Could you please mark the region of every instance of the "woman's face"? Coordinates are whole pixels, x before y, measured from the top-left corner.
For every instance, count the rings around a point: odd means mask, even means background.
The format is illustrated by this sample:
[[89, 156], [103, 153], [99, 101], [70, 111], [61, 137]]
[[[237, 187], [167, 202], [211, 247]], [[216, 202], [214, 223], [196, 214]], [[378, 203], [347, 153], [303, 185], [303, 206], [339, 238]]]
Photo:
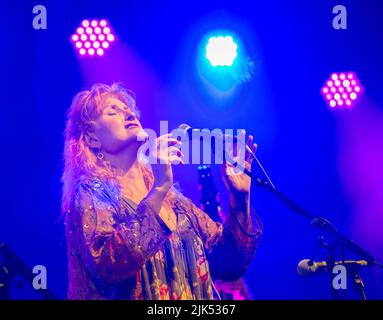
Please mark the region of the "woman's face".
[[96, 138], [98, 145], [105, 151], [112, 154], [117, 153], [133, 143], [137, 143], [137, 136], [142, 128], [141, 124], [136, 115], [130, 107], [117, 98], [112, 96], [107, 96], [103, 101], [103, 107], [101, 115], [96, 119], [92, 135]]

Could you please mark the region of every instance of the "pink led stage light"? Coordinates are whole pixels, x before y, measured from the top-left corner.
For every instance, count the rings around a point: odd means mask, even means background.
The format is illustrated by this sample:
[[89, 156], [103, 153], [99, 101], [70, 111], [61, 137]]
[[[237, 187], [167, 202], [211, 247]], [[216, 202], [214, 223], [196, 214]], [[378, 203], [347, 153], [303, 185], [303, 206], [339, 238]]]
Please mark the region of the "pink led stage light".
[[76, 29], [75, 33], [71, 35], [71, 41], [73, 44], [76, 51], [82, 56], [103, 56], [113, 42], [115, 41], [116, 37], [113, 33], [112, 29], [107, 20], [104, 19], [100, 20], [95, 19], [91, 20], [86, 19], [81, 22], [80, 26]]
[[336, 108], [348, 108], [352, 106], [357, 100], [361, 94], [363, 90], [359, 80], [354, 72], [345, 72], [335, 73], [334, 71], [321, 89], [321, 93], [327, 103], [331, 109]]

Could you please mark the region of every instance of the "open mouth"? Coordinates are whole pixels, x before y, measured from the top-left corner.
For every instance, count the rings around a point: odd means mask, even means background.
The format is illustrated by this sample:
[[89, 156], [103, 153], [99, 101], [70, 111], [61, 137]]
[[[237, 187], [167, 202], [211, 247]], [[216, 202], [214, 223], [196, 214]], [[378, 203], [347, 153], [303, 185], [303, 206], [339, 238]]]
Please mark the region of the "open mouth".
[[140, 127], [135, 123], [131, 123], [124, 126], [126, 127], [124, 128], [129, 129], [133, 127]]

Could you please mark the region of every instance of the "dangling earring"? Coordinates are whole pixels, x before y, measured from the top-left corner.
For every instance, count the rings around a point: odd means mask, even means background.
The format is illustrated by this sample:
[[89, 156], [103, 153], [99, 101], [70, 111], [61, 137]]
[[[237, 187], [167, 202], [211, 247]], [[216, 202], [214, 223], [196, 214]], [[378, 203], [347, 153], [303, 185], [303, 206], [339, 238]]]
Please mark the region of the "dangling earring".
[[100, 149], [97, 154], [96, 157], [100, 160], [102, 160], [104, 158], [104, 154], [100, 151], [102, 150]]

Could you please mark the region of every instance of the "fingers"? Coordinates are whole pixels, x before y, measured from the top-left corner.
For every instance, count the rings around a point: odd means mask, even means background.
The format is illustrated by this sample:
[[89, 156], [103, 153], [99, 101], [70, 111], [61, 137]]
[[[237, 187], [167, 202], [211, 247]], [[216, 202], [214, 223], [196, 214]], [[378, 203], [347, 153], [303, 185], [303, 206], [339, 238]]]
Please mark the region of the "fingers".
[[182, 151], [180, 150], [182, 146], [182, 142], [176, 139], [171, 138], [171, 134], [166, 134], [157, 138], [156, 141], [155, 156], [160, 163], [165, 164], [185, 164], [183, 159], [184, 155]]
[[173, 146], [170, 146], [168, 149], [168, 153], [167, 158], [170, 164], [184, 164], [184, 160], [183, 159], [184, 155], [182, 151], [180, 151], [177, 147]]
[[225, 163], [222, 167], [222, 171], [224, 176], [228, 176], [239, 175], [243, 173], [244, 169], [245, 169], [249, 170], [248, 165], [248, 163], [244, 163], [244, 165], [240, 165], [240, 164], [236, 162], [237, 163]]
[[182, 158], [176, 155], [170, 155], [168, 158], [170, 164], [184, 164], [184, 162]]
[[172, 146], [168, 148], [169, 156], [171, 155], [175, 155], [179, 157], [183, 158], [184, 156], [183, 152], [176, 147]]
[[253, 154], [255, 154], [256, 151], [258, 146], [257, 145], [256, 143], [253, 143], [254, 137], [251, 135], [249, 135], [247, 140], [246, 144], [251, 151], [250, 153], [248, 149], [246, 151], [246, 160], [251, 164], [254, 159]]
[[243, 128], [240, 132], [239, 137], [243, 142], [245, 140], [246, 132]]
[[226, 163], [227, 167], [231, 167], [239, 170], [242, 171], [245, 169], [250, 170], [251, 168], [251, 161], [245, 159], [244, 161], [242, 158], [243, 157], [233, 157], [230, 162], [228, 162]]
[[175, 145], [179, 146], [180, 149], [182, 145], [182, 142], [174, 138], [171, 138], [171, 134], [166, 134], [161, 136], [156, 139], [157, 146], [165, 147], [170, 146], [175, 146]]
[[246, 143], [251, 149], [251, 145], [253, 140], [253, 136], [251, 135], [249, 135]]
[[255, 143], [254, 143], [251, 149], [253, 153], [255, 153], [258, 147], [259, 146]]
[[170, 146], [168, 150], [169, 154], [168, 157], [171, 164], [184, 164], [184, 159], [183, 161], [184, 156], [183, 152], [176, 147], [172, 146]]
[[245, 142], [246, 135], [246, 131], [245, 130], [241, 130], [239, 135], [239, 139], [240, 143], [239, 144], [239, 149], [240, 153], [239, 153], [240, 155], [242, 151], [243, 152], [246, 148], [246, 146], [244, 142]]

